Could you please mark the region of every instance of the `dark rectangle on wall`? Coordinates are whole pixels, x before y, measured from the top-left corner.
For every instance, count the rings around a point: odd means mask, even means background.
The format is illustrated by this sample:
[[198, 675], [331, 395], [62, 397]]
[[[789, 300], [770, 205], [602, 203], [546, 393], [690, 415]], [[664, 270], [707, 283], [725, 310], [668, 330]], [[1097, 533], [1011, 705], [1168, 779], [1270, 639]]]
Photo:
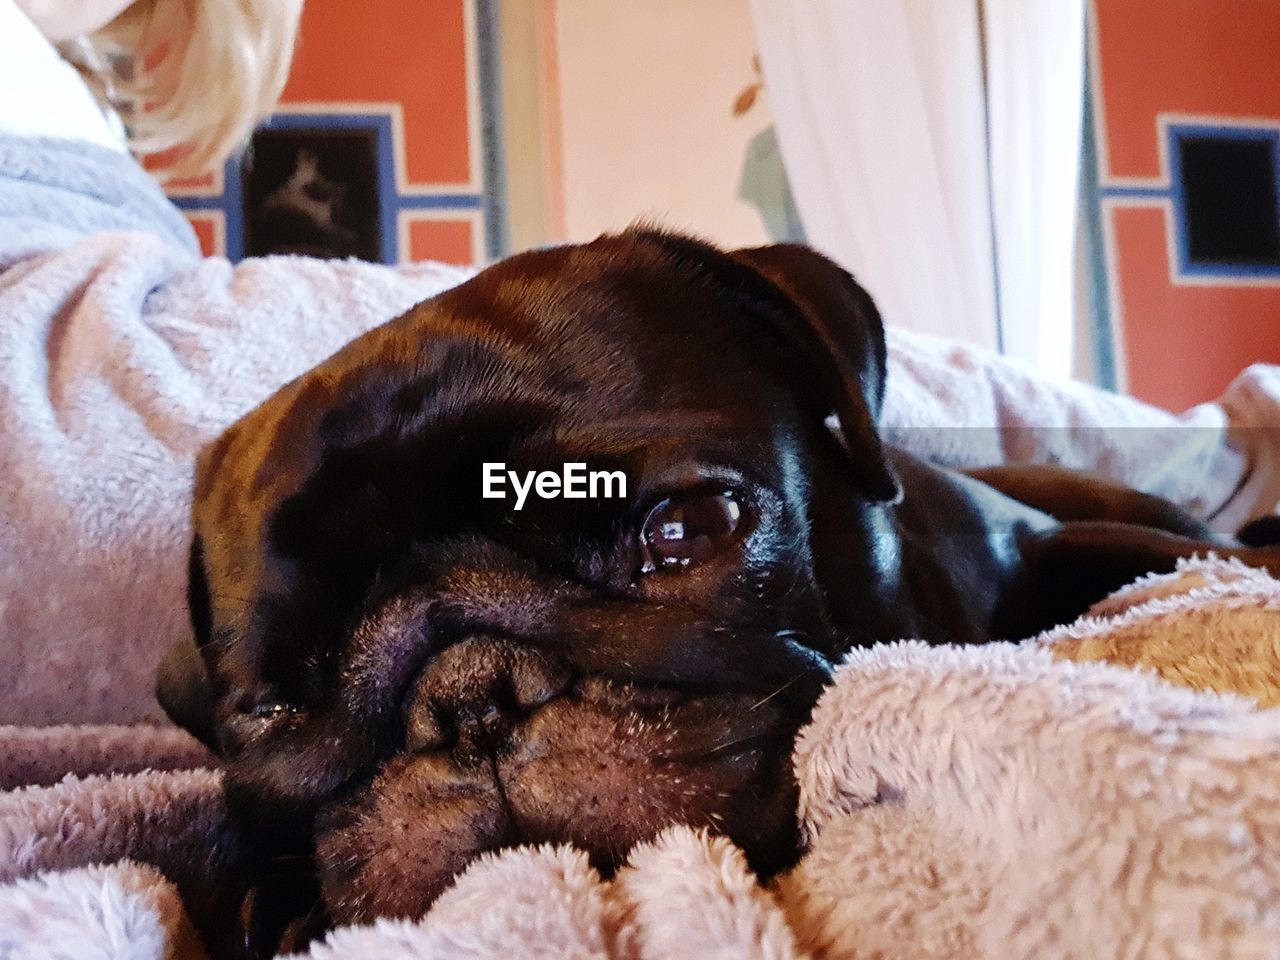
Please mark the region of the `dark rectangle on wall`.
[[1277, 196], [1276, 140], [1269, 136], [1222, 136], [1203, 135], [1181, 137], [1177, 141], [1185, 206], [1187, 251], [1191, 264], [1266, 266], [1280, 265], [1280, 207]]
[[354, 257], [372, 262], [381, 261], [381, 215], [378, 192], [377, 132], [373, 129], [266, 129], [255, 132], [243, 169], [243, 207], [245, 214], [245, 255], [254, 256], [291, 253], [324, 258]]

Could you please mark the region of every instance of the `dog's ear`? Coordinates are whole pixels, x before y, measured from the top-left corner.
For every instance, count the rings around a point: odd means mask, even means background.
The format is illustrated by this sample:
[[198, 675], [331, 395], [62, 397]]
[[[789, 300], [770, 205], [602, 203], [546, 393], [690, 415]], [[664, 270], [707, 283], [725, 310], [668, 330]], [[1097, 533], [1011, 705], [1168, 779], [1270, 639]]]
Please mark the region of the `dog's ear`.
[[188, 566], [188, 602], [193, 632], [177, 641], [165, 656], [158, 667], [155, 691], [158, 701], [169, 717], [212, 750], [216, 750], [214, 698], [208, 670], [200, 648], [208, 640], [211, 628], [211, 610], [208, 586], [203, 567], [202, 545], [198, 536], [193, 539]]
[[882, 320], [872, 298], [847, 271], [812, 249], [796, 244], [777, 244], [732, 252], [731, 257], [755, 270], [788, 298], [795, 307], [780, 333], [794, 345], [811, 365], [816, 382], [838, 421], [853, 468], [868, 493], [881, 502], [895, 502], [901, 495], [899, 484], [889, 465], [878, 432], [878, 421], [884, 399], [887, 367], [885, 336]]

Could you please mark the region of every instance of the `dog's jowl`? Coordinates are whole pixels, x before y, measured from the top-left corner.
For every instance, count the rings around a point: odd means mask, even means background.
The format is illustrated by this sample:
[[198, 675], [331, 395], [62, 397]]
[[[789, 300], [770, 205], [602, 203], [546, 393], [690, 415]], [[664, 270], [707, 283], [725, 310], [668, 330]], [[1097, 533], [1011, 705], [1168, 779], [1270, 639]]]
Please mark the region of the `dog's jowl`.
[[905, 637], [964, 643], [1023, 636], [1080, 612], [1111, 589], [1199, 548], [1198, 528], [1140, 529], [1113, 522], [1064, 524], [999, 492], [1000, 474], [978, 480], [932, 468], [882, 444], [876, 428], [886, 380], [883, 328], [870, 298], [843, 270], [806, 248], [785, 245], [728, 253], [682, 237], [638, 229], [583, 245], [519, 254], [365, 335], [252, 411], [200, 456], [189, 576], [193, 637], [167, 659], [158, 687], [165, 708], [224, 758], [228, 804], [260, 856], [263, 890], [281, 867], [315, 879], [327, 922], [419, 915], [478, 853], [520, 843], [567, 842], [582, 847], [605, 872], [665, 825], [685, 822], [728, 834], [763, 875], [787, 866], [800, 851], [790, 747], [840, 656], [852, 646]]

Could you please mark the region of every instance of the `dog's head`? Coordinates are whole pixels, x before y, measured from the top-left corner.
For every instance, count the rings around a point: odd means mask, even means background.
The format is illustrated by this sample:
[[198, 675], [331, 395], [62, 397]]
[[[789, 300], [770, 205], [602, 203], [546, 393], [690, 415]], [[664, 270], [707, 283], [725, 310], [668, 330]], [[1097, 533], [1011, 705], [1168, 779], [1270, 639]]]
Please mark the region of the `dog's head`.
[[[798, 849], [790, 745], [848, 640], [850, 613], [823, 588], [832, 580], [857, 603], [858, 576], [875, 583], [875, 551], [861, 550], [897, 489], [874, 429], [884, 385], [884, 334], [871, 301], [846, 272], [804, 247], [776, 246], [728, 254], [687, 238], [637, 229], [591, 243], [515, 256], [359, 339], [244, 417], [201, 456], [196, 483], [189, 594], [196, 646], [180, 646], [161, 669], [159, 697], [174, 718], [203, 737], [225, 760], [232, 811], [275, 857], [314, 856], [332, 919], [418, 914], [477, 853], [520, 842], [567, 841], [583, 847], [606, 870], [667, 823], [684, 822], [728, 833], [763, 872], [783, 866]], [[519, 511], [505, 472], [506, 499], [485, 498], [486, 462], [523, 476], [575, 463], [612, 476], [574, 499], [528, 493]], [[823, 526], [840, 535], [837, 547], [825, 546]]]

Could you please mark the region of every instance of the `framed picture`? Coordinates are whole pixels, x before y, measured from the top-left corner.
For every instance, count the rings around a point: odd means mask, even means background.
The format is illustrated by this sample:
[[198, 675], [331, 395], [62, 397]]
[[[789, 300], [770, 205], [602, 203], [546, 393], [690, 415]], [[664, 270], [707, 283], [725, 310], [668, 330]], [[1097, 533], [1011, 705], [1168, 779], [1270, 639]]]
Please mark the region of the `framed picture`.
[[374, 262], [381, 260], [381, 211], [379, 206], [377, 136], [375, 129], [261, 129], [254, 134], [242, 173], [245, 255], [296, 254], [326, 258], [354, 257]]

